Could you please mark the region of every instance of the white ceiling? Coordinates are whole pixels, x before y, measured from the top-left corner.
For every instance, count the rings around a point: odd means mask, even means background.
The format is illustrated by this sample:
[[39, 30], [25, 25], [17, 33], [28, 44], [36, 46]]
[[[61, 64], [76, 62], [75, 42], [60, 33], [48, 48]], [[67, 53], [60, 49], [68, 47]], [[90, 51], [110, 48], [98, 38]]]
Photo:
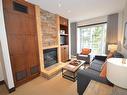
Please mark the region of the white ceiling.
[[38, 5], [43, 9], [53, 13], [55, 13], [70, 19], [71, 22], [83, 20], [92, 18], [100, 16], [104, 16], [109, 14], [114, 13], [121, 11], [124, 7], [125, 4], [127, 0], [26, 0], [34, 4]]

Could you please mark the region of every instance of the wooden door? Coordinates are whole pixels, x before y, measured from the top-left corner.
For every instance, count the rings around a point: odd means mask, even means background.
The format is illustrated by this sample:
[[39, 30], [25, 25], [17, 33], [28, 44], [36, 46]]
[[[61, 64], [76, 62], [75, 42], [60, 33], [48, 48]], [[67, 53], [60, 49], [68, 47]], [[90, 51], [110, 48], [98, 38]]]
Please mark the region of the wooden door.
[[65, 47], [61, 46], [61, 61], [64, 62], [65, 62], [64, 53], [64, 48]]
[[65, 46], [61, 46], [61, 61], [63, 62], [67, 62], [65, 61], [69, 60], [69, 54], [68, 45], [63, 45]]
[[15, 85], [18, 86], [28, 81], [29, 81], [35, 77], [39, 75], [40, 71], [39, 62], [39, 57], [38, 48], [36, 23], [35, 14], [35, 9], [34, 5], [33, 5], [22, 0], [3, 0], [4, 13], [5, 19], [5, 23], [7, 35], [9, 49], [11, 62], [13, 73]]
[[68, 61], [69, 59], [69, 51], [68, 46], [67, 44], [64, 48], [64, 57], [65, 61]]

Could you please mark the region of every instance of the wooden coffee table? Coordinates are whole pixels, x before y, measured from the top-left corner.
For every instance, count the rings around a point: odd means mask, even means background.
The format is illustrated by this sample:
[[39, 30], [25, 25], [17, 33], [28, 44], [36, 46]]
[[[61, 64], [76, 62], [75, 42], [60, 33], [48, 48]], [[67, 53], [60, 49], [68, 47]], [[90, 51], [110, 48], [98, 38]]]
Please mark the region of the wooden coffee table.
[[63, 77], [72, 81], [76, 81], [77, 73], [77, 72], [82, 65], [84, 65], [85, 61], [79, 60], [78, 59], [78, 64], [75, 65], [69, 64], [74, 61], [69, 62], [67, 65], [62, 68], [62, 75]]

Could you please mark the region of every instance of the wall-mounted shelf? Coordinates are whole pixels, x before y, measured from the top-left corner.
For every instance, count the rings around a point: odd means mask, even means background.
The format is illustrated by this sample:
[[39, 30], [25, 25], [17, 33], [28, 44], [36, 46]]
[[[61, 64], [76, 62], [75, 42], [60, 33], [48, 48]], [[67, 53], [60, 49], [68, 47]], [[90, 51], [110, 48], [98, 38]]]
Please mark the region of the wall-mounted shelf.
[[60, 36], [68, 36], [68, 34], [60, 34]]
[[58, 45], [53, 45], [55, 46], [51, 46], [43, 47], [43, 50], [48, 49], [54, 48], [58, 48]]

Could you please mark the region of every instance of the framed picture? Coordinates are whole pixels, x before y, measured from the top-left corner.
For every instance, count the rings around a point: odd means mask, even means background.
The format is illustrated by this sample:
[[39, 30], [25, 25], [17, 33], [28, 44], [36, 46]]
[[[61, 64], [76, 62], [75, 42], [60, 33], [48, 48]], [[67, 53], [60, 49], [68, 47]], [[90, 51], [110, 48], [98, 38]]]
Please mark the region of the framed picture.
[[127, 21], [125, 24], [124, 37], [124, 43], [123, 44], [125, 49], [127, 49]]

